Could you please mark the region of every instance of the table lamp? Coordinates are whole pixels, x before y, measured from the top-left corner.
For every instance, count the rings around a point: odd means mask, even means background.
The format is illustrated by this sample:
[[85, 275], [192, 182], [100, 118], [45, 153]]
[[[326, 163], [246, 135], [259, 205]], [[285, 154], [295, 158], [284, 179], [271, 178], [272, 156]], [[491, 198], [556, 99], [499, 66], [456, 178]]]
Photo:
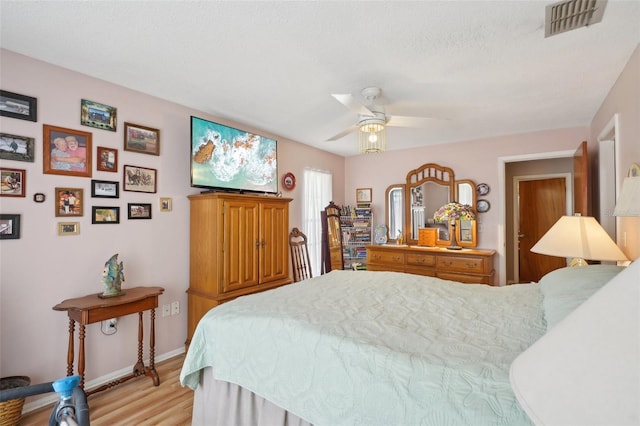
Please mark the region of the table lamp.
[[624, 261], [629, 260], [602, 227], [593, 217], [576, 215], [574, 216], [562, 216], [543, 236], [531, 249], [532, 252], [546, 255], [573, 258], [568, 266], [587, 266], [585, 259], [603, 261]]
[[626, 217], [635, 216], [640, 216], [640, 176], [632, 176], [624, 179], [621, 191], [614, 209], [613, 215]]

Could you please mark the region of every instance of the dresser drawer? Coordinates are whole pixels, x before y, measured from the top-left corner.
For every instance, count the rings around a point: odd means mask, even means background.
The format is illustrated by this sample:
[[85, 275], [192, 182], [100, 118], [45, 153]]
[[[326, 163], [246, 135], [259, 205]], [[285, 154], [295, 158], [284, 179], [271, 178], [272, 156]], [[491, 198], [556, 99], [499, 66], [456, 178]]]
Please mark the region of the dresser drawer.
[[397, 266], [404, 265], [405, 261], [405, 254], [400, 252], [374, 251], [369, 251], [368, 256], [367, 263], [373, 263], [389, 265], [395, 265]]
[[481, 275], [469, 275], [452, 273], [444, 272], [437, 272], [436, 276], [442, 279], [460, 282], [465, 283], [484, 284], [493, 285], [493, 274], [487, 276]]
[[456, 256], [457, 257], [449, 256], [438, 256], [437, 261], [437, 267], [439, 271], [444, 270], [453, 272], [474, 273], [480, 274], [485, 273], [485, 267], [483, 259], [479, 258]]
[[412, 253], [408, 253], [404, 256], [406, 256], [406, 265], [429, 266], [435, 266], [436, 262], [436, 258], [434, 255], [420, 254]]

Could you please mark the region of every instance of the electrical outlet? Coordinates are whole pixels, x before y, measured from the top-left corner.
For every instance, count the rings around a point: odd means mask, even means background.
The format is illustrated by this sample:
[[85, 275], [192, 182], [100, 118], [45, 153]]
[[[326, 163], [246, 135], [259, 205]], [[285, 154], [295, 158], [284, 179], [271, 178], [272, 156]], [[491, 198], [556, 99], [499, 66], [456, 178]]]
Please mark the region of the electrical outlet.
[[171, 315], [175, 315], [179, 314], [180, 310], [178, 301], [175, 301], [171, 303]]
[[162, 315], [163, 317], [170, 316], [171, 314], [171, 305], [169, 304], [164, 304], [162, 310]]

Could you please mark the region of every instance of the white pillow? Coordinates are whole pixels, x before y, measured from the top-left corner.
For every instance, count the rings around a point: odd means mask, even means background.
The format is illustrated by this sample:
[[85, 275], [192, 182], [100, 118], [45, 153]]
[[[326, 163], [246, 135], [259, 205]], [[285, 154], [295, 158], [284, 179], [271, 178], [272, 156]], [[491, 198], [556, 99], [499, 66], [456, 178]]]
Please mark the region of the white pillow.
[[590, 265], [578, 267], [567, 267], [552, 271], [541, 278], [540, 283], [543, 299], [544, 316], [549, 330], [568, 315], [625, 268], [613, 265]]

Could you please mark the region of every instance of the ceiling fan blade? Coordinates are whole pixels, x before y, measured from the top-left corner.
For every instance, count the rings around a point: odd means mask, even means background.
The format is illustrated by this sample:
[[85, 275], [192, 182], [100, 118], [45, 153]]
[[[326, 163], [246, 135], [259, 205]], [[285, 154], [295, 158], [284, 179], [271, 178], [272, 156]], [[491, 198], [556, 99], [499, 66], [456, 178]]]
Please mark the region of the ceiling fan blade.
[[438, 118], [420, 117], [402, 116], [388, 116], [387, 126], [400, 127], [425, 128], [430, 126], [435, 121], [443, 119]]
[[328, 142], [337, 140], [356, 130], [359, 127], [356, 125], [354, 125], [350, 127], [337, 134], [332, 137], [327, 139], [326, 141]]
[[337, 101], [341, 103], [353, 112], [357, 114], [364, 115], [369, 115], [374, 116], [373, 112], [369, 109], [356, 100], [351, 94], [331, 94]]

